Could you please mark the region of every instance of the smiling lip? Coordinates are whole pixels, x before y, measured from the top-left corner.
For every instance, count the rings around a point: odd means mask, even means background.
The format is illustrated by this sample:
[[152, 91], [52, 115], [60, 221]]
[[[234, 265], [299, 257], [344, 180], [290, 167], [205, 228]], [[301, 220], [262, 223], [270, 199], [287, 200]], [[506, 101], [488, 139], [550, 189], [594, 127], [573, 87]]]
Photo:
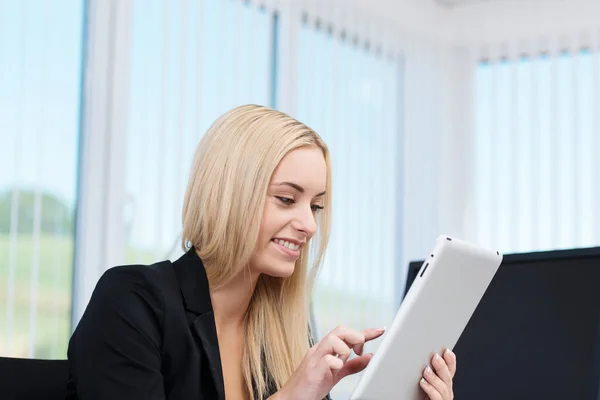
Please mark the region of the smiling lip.
[[[304, 243], [291, 239], [285, 238], [275, 238], [271, 240], [278, 249], [283, 253], [288, 256], [292, 258], [298, 258], [300, 255], [300, 250], [303, 244]], [[292, 248], [287, 247], [292, 244]]]

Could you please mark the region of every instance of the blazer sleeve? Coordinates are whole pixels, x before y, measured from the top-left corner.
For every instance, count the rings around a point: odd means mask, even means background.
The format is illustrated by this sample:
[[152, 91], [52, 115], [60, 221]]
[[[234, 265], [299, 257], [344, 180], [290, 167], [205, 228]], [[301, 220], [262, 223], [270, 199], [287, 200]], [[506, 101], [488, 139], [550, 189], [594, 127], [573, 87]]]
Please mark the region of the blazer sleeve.
[[97, 284], [90, 301], [69, 343], [68, 355], [70, 366], [70, 385], [74, 387], [77, 399], [81, 400], [112, 399], [110, 400], [131, 399], [164, 400], [165, 396], [161, 371], [161, 359], [162, 325], [164, 305], [157, 283], [151, 279], [152, 271], [143, 266], [126, 266], [113, 268], [105, 272]]

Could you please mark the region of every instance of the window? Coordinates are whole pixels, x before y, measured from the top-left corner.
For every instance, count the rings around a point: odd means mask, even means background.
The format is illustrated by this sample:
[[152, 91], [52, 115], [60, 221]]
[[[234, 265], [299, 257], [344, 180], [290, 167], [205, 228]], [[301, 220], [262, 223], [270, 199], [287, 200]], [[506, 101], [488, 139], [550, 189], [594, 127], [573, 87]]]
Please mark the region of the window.
[[[333, 174], [333, 222], [329, 248], [315, 288], [312, 307], [319, 337], [341, 324], [357, 329], [383, 326], [391, 321], [396, 310], [394, 278], [398, 247], [396, 229], [399, 193], [396, 149], [399, 141], [399, 126], [396, 119], [399, 112], [399, 69], [397, 61], [380, 55], [378, 51], [305, 25], [301, 29], [299, 50], [298, 117], [321, 135], [331, 150]], [[344, 379], [334, 390], [333, 397], [347, 398], [357, 382], [358, 377], [353, 376]], [[366, 351], [375, 351], [377, 343], [366, 346]]]
[[126, 178], [127, 204], [126, 211], [128, 239], [125, 262], [129, 263], [152, 262], [162, 259], [176, 257], [180, 252], [181, 209], [194, 151], [203, 134], [218, 116], [236, 106], [248, 103], [271, 105], [272, 87], [272, 40], [274, 20], [273, 13], [241, 1], [216, 0], [157, 2], [134, 1], [133, 18], [129, 126], [127, 135]]
[[476, 140], [475, 189], [476, 219], [475, 234], [479, 242], [507, 252], [518, 252], [592, 246], [600, 245], [600, 216], [597, 200], [600, 194], [600, 165], [597, 158], [600, 151], [599, 97], [600, 93], [598, 54], [588, 50], [480, 63], [476, 76]]
[[71, 329], [71, 296], [74, 238], [74, 212], [76, 205], [76, 186], [81, 85], [84, 5], [80, 0], [58, 0], [51, 4], [20, 1], [0, 2], [0, 120], [0, 157], [2, 164], [0, 171], [0, 355], [17, 357], [64, 358]]

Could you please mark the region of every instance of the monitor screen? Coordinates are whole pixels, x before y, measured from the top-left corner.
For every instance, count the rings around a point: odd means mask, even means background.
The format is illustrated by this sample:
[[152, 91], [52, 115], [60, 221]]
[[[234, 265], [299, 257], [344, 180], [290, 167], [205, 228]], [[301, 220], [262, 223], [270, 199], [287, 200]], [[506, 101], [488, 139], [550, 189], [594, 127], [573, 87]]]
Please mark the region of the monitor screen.
[[[525, 399], [563, 400], [568, 399], [600, 400], [600, 248], [505, 255], [503, 262], [454, 349], [458, 358], [458, 367], [454, 382], [456, 399], [516, 400]], [[423, 261], [410, 262], [405, 295], [418, 273]]]

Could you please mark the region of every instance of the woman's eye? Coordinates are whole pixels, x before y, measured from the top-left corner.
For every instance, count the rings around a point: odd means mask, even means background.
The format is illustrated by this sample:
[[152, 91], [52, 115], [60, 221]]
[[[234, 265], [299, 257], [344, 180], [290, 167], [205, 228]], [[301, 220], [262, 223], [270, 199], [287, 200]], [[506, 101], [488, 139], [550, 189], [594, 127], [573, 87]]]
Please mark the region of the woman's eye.
[[294, 203], [294, 200], [290, 198], [282, 197], [278, 197], [279, 200], [283, 203], [287, 205], [290, 205]]
[[318, 205], [314, 204], [310, 206], [312, 207], [311, 208], [313, 212], [316, 212], [323, 209], [323, 206]]

